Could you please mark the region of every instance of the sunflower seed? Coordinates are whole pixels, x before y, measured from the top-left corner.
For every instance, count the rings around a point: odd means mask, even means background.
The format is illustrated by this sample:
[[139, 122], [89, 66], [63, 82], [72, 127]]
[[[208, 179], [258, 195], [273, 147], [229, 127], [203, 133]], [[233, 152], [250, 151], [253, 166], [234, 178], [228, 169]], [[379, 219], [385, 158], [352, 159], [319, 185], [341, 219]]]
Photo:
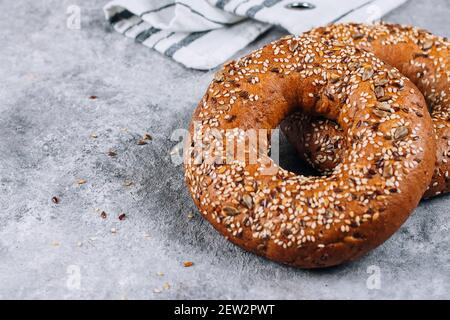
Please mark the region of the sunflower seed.
[[244, 90], [245, 91], [240, 91], [239, 94], [240, 97], [247, 99], [249, 98], [249, 94], [248, 92]]
[[239, 214], [239, 211], [234, 207], [230, 206], [226, 206], [222, 208], [222, 213], [228, 216], [235, 216]]
[[397, 140], [403, 139], [405, 137], [409, 134], [409, 130], [408, 128], [404, 126], [397, 127], [394, 133], [394, 139]]
[[289, 50], [292, 52], [296, 51], [296, 49], [297, 49], [299, 45], [297, 41], [292, 41], [289, 45]]
[[388, 114], [388, 113], [378, 109], [374, 109], [373, 113], [380, 118], [383, 118], [387, 116]]
[[393, 69], [394, 70], [389, 70], [388, 72], [388, 76], [390, 79], [394, 79], [399, 77], [398, 74], [398, 72], [397, 71]]
[[364, 34], [360, 33], [355, 33], [357, 34], [352, 35], [352, 37], [354, 40], [358, 40], [364, 38]]
[[378, 102], [375, 108], [379, 110], [387, 112], [391, 112], [392, 111], [391, 107], [388, 103], [384, 102], [380, 102], [379, 104]]
[[222, 111], [229, 111], [230, 109], [230, 105], [218, 105], [216, 108], [217, 110]]
[[382, 86], [386, 85], [389, 81], [388, 79], [377, 79], [379, 80], [375, 80], [374, 85], [377, 86]]
[[413, 57], [416, 58], [421, 58], [419, 57], [427, 58], [430, 56], [426, 53], [420, 52], [416, 52], [418, 53], [414, 53]]
[[393, 175], [393, 168], [391, 164], [386, 164], [383, 169], [383, 177], [388, 178], [392, 177]]
[[214, 76], [214, 81], [219, 82], [223, 82], [225, 77], [224, 76], [224, 70], [221, 70], [217, 72]]
[[280, 69], [276, 67], [273, 68], [269, 71], [276, 73], [280, 73]]
[[242, 201], [247, 208], [251, 209], [253, 205], [253, 200], [251, 196], [247, 194], [244, 194], [242, 198]]
[[424, 50], [428, 50], [432, 48], [434, 43], [432, 40], [427, 40], [423, 42], [422, 45], [422, 49]]
[[339, 81], [340, 77], [340, 75], [335, 73], [331, 73], [329, 76], [329, 77], [331, 81], [331, 83], [335, 83]]
[[349, 71], [350, 70], [352, 71], [358, 69], [361, 67], [361, 63], [357, 62], [352, 62], [348, 64]]
[[363, 72], [362, 79], [363, 81], [367, 81], [367, 80], [371, 79], [374, 73], [374, 70], [371, 68], [367, 69], [365, 69], [364, 74]]
[[404, 86], [404, 81], [400, 79], [400, 80], [395, 81], [393, 84], [394, 85], [399, 88], [402, 89]]
[[378, 100], [379, 99], [381, 98], [384, 97], [385, 93], [384, 88], [380, 86], [376, 86], [378, 87], [375, 87], [375, 94]]
[[390, 96], [386, 95], [378, 99], [378, 101], [383, 102], [389, 101], [391, 98]]
[[418, 111], [415, 112], [415, 113], [418, 117], [422, 118], [424, 116], [422, 112]]

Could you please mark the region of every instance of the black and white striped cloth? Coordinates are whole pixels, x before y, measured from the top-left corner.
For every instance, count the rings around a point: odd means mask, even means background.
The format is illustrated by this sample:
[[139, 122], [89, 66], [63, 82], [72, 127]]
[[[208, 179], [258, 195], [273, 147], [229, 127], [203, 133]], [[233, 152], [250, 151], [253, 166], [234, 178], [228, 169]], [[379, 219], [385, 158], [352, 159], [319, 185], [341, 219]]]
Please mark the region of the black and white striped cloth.
[[308, 3], [313, 5], [314, 9], [295, 9], [289, 8], [289, 4], [303, 2], [291, 0], [115, 0], [108, 3], [104, 8], [105, 17], [117, 31], [161, 53], [190, 68], [206, 70], [216, 67], [226, 61], [273, 25], [281, 26], [291, 34], [299, 34], [313, 27], [333, 22], [371, 22], [380, 18], [388, 12], [407, 0], [307, 0]]

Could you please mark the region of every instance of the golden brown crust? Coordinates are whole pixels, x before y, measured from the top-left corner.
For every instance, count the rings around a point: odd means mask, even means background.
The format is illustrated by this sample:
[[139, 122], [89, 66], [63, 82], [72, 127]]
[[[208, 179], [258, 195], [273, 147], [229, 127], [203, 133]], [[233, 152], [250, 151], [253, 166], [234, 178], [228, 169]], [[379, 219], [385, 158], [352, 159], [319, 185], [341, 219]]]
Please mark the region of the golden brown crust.
[[[185, 176], [194, 201], [205, 218], [221, 233], [231, 241], [248, 250], [276, 261], [304, 268], [312, 268], [333, 266], [359, 257], [382, 243], [396, 231], [415, 208], [431, 178], [435, 160], [435, 143], [430, 115], [426, 111], [425, 101], [415, 86], [395, 69], [387, 65], [371, 53], [314, 35], [304, 35], [297, 37], [285, 37], [225, 66], [216, 76], [194, 113], [190, 130], [192, 141], [186, 153]], [[254, 129], [274, 129], [288, 115], [299, 109], [306, 113], [320, 115], [336, 121], [341, 127], [348, 142], [343, 160], [329, 177], [308, 177], [298, 176], [279, 167], [264, 153], [258, 155], [257, 161], [252, 163], [250, 153], [256, 145], [251, 143], [245, 147], [245, 159], [230, 161], [225, 160], [236, 148], [224, 143], [223, 137], [247, 141], [242, 132]], [[385, 82], [385, 89], [392, 92], [391, 110], [381, 115], [375, 111], [379, 104], [372, 84], [380, 81]], [[270, 163], [274, 170], [268, 172], [263, 169]]]
[[[435, 36], [425, 31], [414, 28], [390, 24], [374, 25], [350, 24], [340, 24], [312, 30], [311, 34], [317, 33], [332, 39], [337, 38], [346, 43], [360, 46], [367, 50], [372, 52], [384, 61], [397, 68], [417, 86], [424, 95], [431, 111], [437, 142], [437, 161], [433, 178], [423, 198], [436, 196], [450, 191], [450, 57], [450, 42], [443, 38]], [[281, 125], [282, 130], [297, 150], [301, 158], [307, 161], [321, 173], [329, 174], [341, 160], [344, 141], [344, 136], [338, 125], [333, 121], [326, 119], [317, 120], [308, 115], [299, 113], [286, 118]], [[390, 95], [382, 87], [377, 87], [377, 93], [381, 96]]]

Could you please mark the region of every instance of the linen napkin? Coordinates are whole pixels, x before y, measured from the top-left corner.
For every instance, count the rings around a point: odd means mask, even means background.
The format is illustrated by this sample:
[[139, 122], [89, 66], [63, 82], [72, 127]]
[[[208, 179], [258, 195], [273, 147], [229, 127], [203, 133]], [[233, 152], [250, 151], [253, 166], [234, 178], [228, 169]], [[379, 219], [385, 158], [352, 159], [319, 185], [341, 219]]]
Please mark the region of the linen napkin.
[[408, 0], [310, 0], [306, 1], [280, 0], [113, 0], [104, 6], [105, 17], [116, 31], [148, 47], [152, 48], [189, 68], [208, 70], [222, 64], [274, 25], [282, 27], [292, 34], [299, 34], [314, 27], [334, 22], [362, 22], [369, 23], [379, 19], [386, 13]]

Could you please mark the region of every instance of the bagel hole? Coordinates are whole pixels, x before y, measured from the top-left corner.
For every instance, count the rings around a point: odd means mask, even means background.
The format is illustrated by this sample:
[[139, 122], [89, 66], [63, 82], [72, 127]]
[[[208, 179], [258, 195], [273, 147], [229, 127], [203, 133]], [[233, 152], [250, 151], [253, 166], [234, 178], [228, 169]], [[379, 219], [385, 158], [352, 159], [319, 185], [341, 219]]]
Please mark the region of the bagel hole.
[[[279, 126], [278, 129], [280, 133], [280, 137], [279, 142], [280, 143], [279, 150], [279, 166], [286, 170], [294, 173], [298, 175], [309, 176], [321, 176], [321, 174], [316, 170], [308, 163], [300, 158], [297, 153], [294, 147], [288, 140], [285, 134], [281, 130]], [[276, 160], [272, 158], [272, 155], [269, 156], [274, 160]]]
[[[302, 112], [298, 111], [284, 119], [278, 127], [280, 130], [280, 159], [279, 164], [283, 169], [288, 170], [296, 174], [306, 176], [318, 176], [323, 177], [332, 175], [331, 171], [325, 173], [318, 170], [311, 165], [311, 164], [300, 157], [294, 145], [292, 145], [288, 138], [281, 129], [282, 125], [290, 126], [289, 121], [293, 121], [292, 116], [301, 116]], [[312, 115], [309, 121], [314, 122], [321, 126], [327, 126], [324, 122], [330, 120], [320, 115]], [[342, 142], [342, 138], [326, 134], [321, 137], [331, 143], [333, 143], [338, 140]], [[335, 121], [331, 121], [330, 124], [332, 124], [334, 130], [342, 131], [342, 127]], [[336, 168], [340, 163], [335, 163]], [[306, 129], [306, 133], [312, 132]], [[340, 148], [343, 146], [334, 146]], [[318, 138], [315, 136], [314, 141]], [[305, 149], [306, 152], [310, 151]], [[288, 119], [288, 122], [284, 121]]]

